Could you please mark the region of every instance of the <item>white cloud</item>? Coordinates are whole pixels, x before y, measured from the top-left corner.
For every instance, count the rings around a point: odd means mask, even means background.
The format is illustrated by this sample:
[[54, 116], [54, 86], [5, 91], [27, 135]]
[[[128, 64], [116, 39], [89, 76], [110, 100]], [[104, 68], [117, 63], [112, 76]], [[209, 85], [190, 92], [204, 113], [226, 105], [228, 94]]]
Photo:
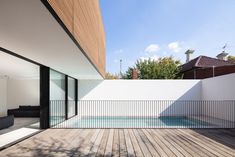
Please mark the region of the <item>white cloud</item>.
[[175, 52], [180, 52], [182, 49], [179, 42], [172, 42], [168, 44], [168, 48], [172, 51]]
[[152, 52], [156, 52], [160, 50], [160, 48], [158, 44], [150, 44], [150, 45], [146, 47], [145, 52], [152, 53]]

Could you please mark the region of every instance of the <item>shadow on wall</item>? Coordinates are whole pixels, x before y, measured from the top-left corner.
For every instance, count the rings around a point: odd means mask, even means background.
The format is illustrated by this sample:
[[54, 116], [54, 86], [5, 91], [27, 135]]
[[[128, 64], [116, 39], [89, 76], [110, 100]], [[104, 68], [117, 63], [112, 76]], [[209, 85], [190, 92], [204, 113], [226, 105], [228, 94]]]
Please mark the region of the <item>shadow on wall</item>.
[[202, 91], [197, 89], [201, 89], [201, 85], [202, 85], [201, 81], [197, 83], [188, 90], [180, 97], [176, 100], [169, 100], [163, 101], [161, 105], [162, 109], [162, 111], [160, 114], [160, 116], [185, 116], [190, 114], [191, 115], [196, 115], [201, 114], [201, 106], [198, 102], [201, 100], [201, 96], [199, 98], [195, 99], [193, 96], [199, 92], [200, 92], [199, 95], [201, 95], [201, 92]]
[[50, 99], [53, 100], [65, 100], [65, 84], [63, 79], [50, 79]]
[[[52, 91], [52, 92], [56, 93], [54, 92], [58, 92], [64, 94], [65, 92], [65, 84], [64, 80], [58, 79], [52, 79], [50, 80], [51, 82], [52, 83], [56, 86], [51, 85]], [[70, 100], [75, 100], [75, 90], [74, 86], [75, 84], [74, 80], [70, 80], [69, 78], [68, 83], [68, 96]]]
[[[194, 86], [183, 94], [180, 98], [176, 100], [163, 102], [163, 105], [159, 105], [161, 106], [160, 116], [180, 116], [195, 117], [195, 116], [200, 119], [205, 120], [208, 122], [213, 124], [221, 128], [230, 128], [234, 126], [235, 118], [234, 112], [235, 106], [235, 101], [233, 100], [201, 100], [203, 99], [194, 100], [189, 96], [197, 92], [195, 90], [198, 85], [197, 83], [195, 86]], [[216, 90], [220, 90], [218, 89], [213, 89]]]
[[79, 91], [79, 86], [80, 82], [78, 80], [78, 99], [81, 100], [82, 99], [95, 88], [101, 84], [104, 80], [91, 80], [93, 81], [89, 80], [85, 82], [89, 82], [89, 85], [84, 88], [83, 88], [82, 92], [80, 89]]

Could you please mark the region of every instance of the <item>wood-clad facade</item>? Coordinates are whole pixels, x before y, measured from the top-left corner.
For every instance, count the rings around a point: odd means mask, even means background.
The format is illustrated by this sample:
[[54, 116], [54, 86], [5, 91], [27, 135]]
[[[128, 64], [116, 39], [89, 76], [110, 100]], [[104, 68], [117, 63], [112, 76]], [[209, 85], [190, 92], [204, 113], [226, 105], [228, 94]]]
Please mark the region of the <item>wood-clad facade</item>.
[[103, 24], [98, 0], [48, 0], [48, 2], [59, 17], [63, 23], [79, 44], [82, 49], [86, 55], [100, 73], [104, 76], [105, 74], [105, 36]]

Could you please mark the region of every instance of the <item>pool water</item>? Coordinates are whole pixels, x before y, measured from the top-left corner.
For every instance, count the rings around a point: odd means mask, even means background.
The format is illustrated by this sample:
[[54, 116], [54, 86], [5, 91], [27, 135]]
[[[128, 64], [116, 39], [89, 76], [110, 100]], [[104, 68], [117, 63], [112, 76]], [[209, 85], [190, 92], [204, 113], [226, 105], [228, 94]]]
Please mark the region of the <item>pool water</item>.
[[50, 116], [50, 126], [53, 126], [58, 124], [64, 121], [65, 121], [65, 116]]
[[183, 117], [85, 117], [78, 119], [74, 119], [68, 123], [67, 122], [67, 127], [74, 128], [157, 128], [164, 127], [162, 128], [173, 127], [200, 127], [208, 127], [210, 124], [206, 122], [199, 120], [191, 118]]

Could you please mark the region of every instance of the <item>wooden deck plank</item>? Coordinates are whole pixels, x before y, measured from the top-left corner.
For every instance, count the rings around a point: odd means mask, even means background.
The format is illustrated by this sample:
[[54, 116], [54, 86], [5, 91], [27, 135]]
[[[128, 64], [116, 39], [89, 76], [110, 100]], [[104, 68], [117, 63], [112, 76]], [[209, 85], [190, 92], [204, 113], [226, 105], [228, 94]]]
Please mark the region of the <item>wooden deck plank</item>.
[[151, 129], [146, 130], [150, 133], [148, 134], [151, 134], [151, 137], [158, 143], [161, 148], [167, 155], [172, 157], [176, 157], [176, 156], [168, 146], [168, 145], [165, 144], [163, 140], [162, 142], [162, 139], [158, 137], [158, 136], [153, 133]]
[[[55, 131], [59, 137], [57, 136], [53, 136], [53, 134], [47, 130], [36, 135], [15, 145], [12, 147], [8, 148], [11, 153], [12, 156], [35, 156], [35, 154], [43, 154], [43, 156], [47, 156], [55, 154], [58, 156], [62, 156], [69, 152], [67, 152], [63, 149], [58, 150], [58, 147], [62, 147], [63, 148], [69, 145], [68, 140], [65, 139], [69, 137], [67, 136], [60, 136], [62, 135], [73, 132], [79, 132], [79, 130], [74, 130], [62, 129], [62, 131], [57, 132], [57, 130], [52, 130]], [[6, 156], [3, 151], [3, 154], [0, 155]]]
[[[212, 140], [212, 139], [202, 135], [194, 131], [192, 131], [188, 129], [189, 130], [185, 130], [185, 131], [190, 133], [190, 134], [195, 136], [196, 137], [200, 139], [200, 141], [208, 143], [207, 142], [211, 143], [208, 145], [212, 146], [218, 150], [220, 150], [220, 152], [221, 154], [231, 156], [229, 155], [233, 156], [235, 154], [235, 150], [220, 143], [214, 140]], [[221, 137], [223, 137], [222, 135]], [[209, 132], [208, 133], [209, 135]]]
[[128, 157], [135, 157], [134, 149], [133, 148], [130, 138], [129, 134], [127, 129], [124, 129], [124, 132], [126, 144], [127, 149]]
[[133, 147], [135, 154], [137, 157], [141, 157], [144, 156], [141, 149], [135, 136], [132, 129], [128, 129], [128, 130], [130, 137]]
[[224, 143], [228, 146], [235, 150], [235, 132], [234, 134], [227, 130], [223, 129], [219, 131], [214, 129], [209, 129], [205, 131], [204, 129], [195, 129], [194, 131], [198, 132], [200, 134], [205, 134], [206, 136], [222, 143]]
[[176, 130], [174, 130], [175, 132], [179, 134], [180, 138], [181, 136], [185, 141], [189, 141], [192, 145], [193, 144], [194, 147], [198, 149], [195, 150], [202, 152], [203, 152], [207, 155], [205, 156], [217, 156], [216, 153], [208, 151], [206, 148], [207, 147], [205, 147], [193, 139], [189, 136], [186, 135], [181, 132], [179, 132]]
[[152, 144], [145, 135], [142, 130], [143, 129], [138, 129], [138, 132], [141, 138], [145, 144], [152, 155], [154, 157], [160, 157], [160, 155], [155, 149]]
[[87, 141], [83, 143], [83, 148], [81, 145], [80, 150], [80, 156], [84, 156], [88, 154], [89, 154], [90, 150], [92, 147], [100, 131], [100, 129], [97, 129], [92, 132], [94, 134], [91, 134], [91, 138], [88, 137], [86, 140]]
[[[229, 145], [232, 149], [235, 149], [235, 134], [233, 137], [233, 135], [229, 133], [225, 133], [225, 129], [209, 129], [205, 131], [204, 129], [196, 129], [191, 133], [196, 134], [201, 136], [205, 136], [204, 135], [211, 140], [212, 138], [213, 140], [211, 141], [219, 141], [225, 143], [227, 144], [225, 145]], [[224, 145], [220, 145], [223, 147], [224, 147]], [[220, 131], [217, 130], [222, 130]], [[215, 139], [217, 140], [214, 140]]]
[[157, 151], [160, 155], [160, 156], [165, 157], [169, 156], [165, 153], [165, 152], [159, 145], [152, 137], [146, 129], [142, 129], [144, 133], [147, 137], [148, 139], [153, 145]]
[[120, 149], [119, 144], [119, 131], [120, 130], [116, 129], [114, 131], [114, 137], [113, 144], [112, 153], [113, 157], [119, 157], [120, 156], [120, 152], [119, 147]]
[[85, 141], [86, 142], [89, 137], [93, 134], [93, 130], [91, 129], [85, 129], [81, 131], [80, 134], [74, 135], [76, 136], [71, 137], [70, 142], [68, 146], [69, 147], [64, 147], [68, 150], [73, 150], [67, 155], [72, 156], [79, 156], [81, 154], [80, 149], [81, 151], [81, 147], [82, 149]]
[[135, 136], [142, 151], [144, 156], [149, 157], [153, 155], [149, 152], [149, 151], [147, 147], [143, 141], [142, 140], [139, 134], [135, 128], [133, 131], [133, 132]]
[[107, 157], [111, 157], [112, 155], [112, 147], [113, 143], [114, 129], [110, 129], [110, 131], [107, 143], [104, 156]]
[[231, 137], [235, 138], [235, 129], [220, 129], [219, 133], [220, 132], [224, 132], [226, 136], [227, 135]]
[[175, 132], [171, 130], [166, 129], [166, 131], [165, 129], [166, 133], [168, 133], [170, 139], [177, 143], [179, 146], [180, 144], [180, 147], [184, 148], [191, 156], [196, 157], [205, 156], [205, 153], [204, 155], [201, 151], [195, 150], [194, 151], [194, 146], [193, 148], [192, 144], [185, 140], [181, 140], [183, 139], [178, 136], [180, 135]]
[[102, 138], [100, 146], [96, 154], [96, 156], [100, 157], [98, 156], [104, 156], [106, 146], [109, 134], [109, 129], [105, 129], [104, 134]]
[[103, 137], [104, 129], [103, 129], [99, 132], [98, 136], [95, 141], [88, 155], [90, 157], [95, 157], [96, 154], [100, 145], [102, 137]]
[[[213, 143], [209, 141], [211, 139], [207, 139], [209, 140], [207, 141], [201, 140], [204, 138], [199, 139], [201, 138], [198, 138], [198, 136], [193, 135], [188, 132], [189, 131], [185, 129], [183, 130], [178, 130], [185, 134], [188, 134], [186, 135], [191, 137], [189, 138], [191, 138], [195, 141], [194, 142], [200, 145], [212, 153], [217, 156], [227, 156], [223, 153], [225, 152], [221, 152], [220, 149], [215, 148], [212, 144]], [[229, 153], [228, 156], [230, 156]]]
[[128, 155], [127, 152], [126, 144], [125, 139], [124, 130], [123, 129], [119, 129], [119, 133], [120, 143], [120, 156], [127, 156]]
[[0, 152], [0, 156], [9, 157], [23, 157], [21, 156], [30, 157], [43, 156], [47, 157], [54, 156], [93, 156], [138, 156], [136, 157], [144, 156], [148, 157], [155, 156], [203, 156], [218, 156], [235, 157], [235, 150], [233, 147], [235, 144], [234, 137], [235, 139], [235, 129], [225, 130], [227, 129], [204, 129], [200, 130], [194, 129], [48, 129], [38, 134]]
[[163, 130], [157, 132], [164, 137], [162, 138], [166, 138], [164, 139], [169, 142], [171, 145], [172, 143], [172, 146], [178, 150], [183, 156], [192, 157], [192, 155], [190, 154], [182, 147], [176, 142], [174, 141], [176, 140], [172, 140], [169, 135], [166, 131], [166, 129], [161, 129]]
[[[49, 141], [54, 143], [54, 145], [50, 147], [50, 150], [52, 150], [49, 154], [48, 156], [52, 155], [57, 156], [63, 156], [76, 154], [77, 152], [75, 148], [72, 144], [73, 142], [74, 144], [74, 140], [71, 139], [80, 139], [82, 140], [80, 141], [84, 141], [81, 139], [84, 138], [84, 136], [86, 136], [85, 132], [89, 133], [89, 131], [83, 130], [77, 130], [73, 129], [70, 131], [67, 129], [66, 129], [63, 131], [65, 134], [58, 133], [58, 136], [55, 136], [54, 138], [53, 134], [49, 134], [53, 137], [54, 140]], [[58, 149], [62, 147], [64, 149]], [[67, 150], [72, 150], [70, 151], [65, 151]], [[77, 138], [74, 138], [75, 137]], [[76, 146], [77, 148], [77, 145]], [[59, 152], [61, 153], [58, 153]]]
[[164, 137], [164, 136], [159, 133], [160, 132], [165, 129], [162, 129], [158, 131], [155, 129], [153, 130], [152, 128], [153, 133], [159, 137], [160, 138], [163, 143], [164, 141], [165, 146], [166, 146], [176, 155], [174, 156], [180, 157], [178, 156], [183, 157], [183, 155], [178, 151], [179, 150], [175, 148], [171, 143], [172, 142], [168, 142]]
[[177, 133], [179, 138], [182, 139], [183, 142], [191, 146], [190, 148], [195, 152], [199, 154], [201, 156], [215, 156], [215, 155], [208, 151], [203, 147], [199, 145], [189, 138], [186, 137], [188, 136], [181, 135], [181, 134], [176, 131], [178, 130], [174, 130], [174, 133]]

